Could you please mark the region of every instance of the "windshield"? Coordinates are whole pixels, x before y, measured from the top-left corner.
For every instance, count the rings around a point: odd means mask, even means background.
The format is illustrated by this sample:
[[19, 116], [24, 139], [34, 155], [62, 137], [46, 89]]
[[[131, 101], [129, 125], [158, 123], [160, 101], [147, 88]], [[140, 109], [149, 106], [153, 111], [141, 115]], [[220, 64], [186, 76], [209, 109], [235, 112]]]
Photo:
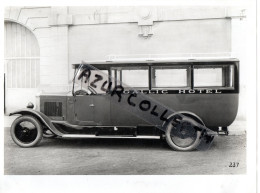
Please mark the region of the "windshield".
[[93, 67], [83, 63], [75, 70], [74, 79], [73, 92], [72, 94], [74, 95], [80, 93], [93, 94], [106, 94], [108, 91], [103, 88], [99, 85], [100, 86], [96, 85], [96, 83], [100, 84], [100, 80], [101, 81], [108, 83], [110, 79], [109, 78], [109, 73], [108, 69], [104, 70], [99, 70]]

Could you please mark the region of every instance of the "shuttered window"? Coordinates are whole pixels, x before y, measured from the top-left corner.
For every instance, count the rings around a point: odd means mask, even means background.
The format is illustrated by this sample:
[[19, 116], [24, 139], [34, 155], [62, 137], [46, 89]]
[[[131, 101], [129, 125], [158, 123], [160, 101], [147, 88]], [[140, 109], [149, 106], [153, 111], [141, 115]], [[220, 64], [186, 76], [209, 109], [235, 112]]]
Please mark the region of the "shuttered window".
[[5, 33], [5, 47], [4, 52], [5, 62], [6, 84], [7, 88], [36, 88], [39, 84], [40, 79], [39, 58], [40, 53], [39, 52], [39, 48], [38, 43], [33, 33], [29, 30], [23, 26], [17, 23], [11, 22], [5, 22], [5, 29], [4, 27]]

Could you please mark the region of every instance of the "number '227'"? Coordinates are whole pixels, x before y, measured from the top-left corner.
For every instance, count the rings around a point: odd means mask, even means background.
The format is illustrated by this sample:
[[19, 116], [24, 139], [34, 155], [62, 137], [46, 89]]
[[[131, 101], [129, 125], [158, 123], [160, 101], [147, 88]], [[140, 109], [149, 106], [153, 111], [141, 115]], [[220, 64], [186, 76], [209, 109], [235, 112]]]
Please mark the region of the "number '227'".
[[229, 167], [238, 167], [239, 166], [239, 162], [230, 162]]

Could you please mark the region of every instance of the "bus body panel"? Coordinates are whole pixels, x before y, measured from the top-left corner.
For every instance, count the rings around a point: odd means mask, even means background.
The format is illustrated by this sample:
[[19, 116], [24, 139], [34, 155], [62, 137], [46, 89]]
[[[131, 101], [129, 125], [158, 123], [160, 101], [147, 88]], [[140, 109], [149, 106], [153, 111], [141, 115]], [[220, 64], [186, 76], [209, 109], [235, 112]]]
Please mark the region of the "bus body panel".
[[[233, 85], [221, 88], [218, 88], [218, 93], [215, 87], [198, 88], [194, 88], [193, 73], [188, 71], [187, 76], [188, 88], [182, 88], [185, 90], [180, 90], [176, 88], [165, 88], [168, 90], [161, 90], [155, 94], [153, 90], [157, 90], [152, 87], [154, 81], [151, 77], [151, 71], [149, 71], [149, 94], [144, 94], [167, 107], [173, 111], [188, 111], [193, 113], [200, 117], [208, 127], [226, 127], [232, 124], [237, 114], [238, 109], [239, 87], [239, 62], [235, 60], [226, 61], [202, 61], [198, 62], [194, 61], [190, 62], [190, 61], [170, 63], [164, 62], [159, 63], [151, 62], [152, 66], [160, 66], [191, 65], [195, 66], [197, 65], [214, 68], [214, 67], [224, 65], [234, 65], [233, 72], [234, 76], [223, 82], [233, 81]], [[65, 121], [73, 125], [86, 126], [119, 126], [123, 127], [125, 126], [134, 127], [151, 125], [151, 123], [145, 121], [136, 114], [129, 112], [131, 106], [123, 105], [116, 105], [115, 100], [116, 94], [112, 100], [110, 93], [105, 94], [99, 94], [75, 96], [51, 96], [53, 95], [40, 96], [41, 100], [41, 111], [52, 119], [56, 120]], [[96, 67], [103, 67], [100, 69], [106, 69], [111, 71], [111, 68], [115, 66], [123, 67], [129, 65], [133, 67], [141, 64], [125, 62], [99, 64], [99, 62]], [[150, 66], [145, 61], [142, 65]], [[197, 90], [196, 94], [192, 94], [193, 90]], [[64, 98], [67, 97], [67, 104]], [[49, 101], [49, 104], [42, 104]], [[207, 90], [212, 90], [212, 92], [207, 92]], [[200, 89], [204, 90], [201, 94]], [[225, 72], [223, 75], [228, 76]], [[126, 96], [130, 94], [122, 94]], [[124, 104], [128, 104], [125, 100]], [[137, 90], [140, 88], [133, 88]], [[53, 114], [53, 108], [55, 112]]]
[[155, 95], [154, 93], [151, 97], [172, 109], [176, 111], [189, 111], [196, 114], [202, 119], [206, 126], [210, 127], [217, 126], [222, 126], [222, 127], [231, 125], [235, 119], [237, 114], [238, 106], [238, 94], [189, 94]]
[[[231, 125], [235, 118], [237, 114], [238, 106], [238, 94], [149, 94], [148, 96], [172, 110], [175, 111], [189, 111], [196, 114], [198, 116], [203, 120], [206, 126], [211, 127], [218, 127], [220, 126], [225, 127]], [[116, 126], [130, 126], [151, 125], [137, 116], [139, 115], [134, 115], [131, 111], [131, 106], [127, 109], [120, 108], [120, 106], [112, 103], [113, 108], [111, 108], [111, 116], [112, 124]]]
[[[66, 110], [66, 105], [64, 102], [64, 96], [47, 96], [41, 97], [41, 112], [47, 114], [43, 104], [50, 101], [55, 102], [63, 102], [63, 121], [67, 121], [74, 125], [89, 126], [124, 126], [128, 127], [147, 126], [151, 124], [131, 112], [131, 105], [127, 108], [123, 108], [118, 104], [111, 100], [111, 96], [108, 94], [106, 95], [84, 96], [78, 96], [74, 98], [73, 96], [68, 97], [68, 105]], [[211, 127], [225, 127], [231, 125], [237, 115], [238, 105], [238, 94], [146, 94], [154, 100], [164, 105], [168, 108], [174, 111], [189, 111], [196, 114], [198, 116], [203, 120], [206, 126]], [[53, 116], [52, 119], [61, 118]], [[121, 101], [126, 104], [127, 104], [127, 101]], [[93, 107], [89, 106], [93, 103]], [[135, 102], [134, 98], [132, 101]]]

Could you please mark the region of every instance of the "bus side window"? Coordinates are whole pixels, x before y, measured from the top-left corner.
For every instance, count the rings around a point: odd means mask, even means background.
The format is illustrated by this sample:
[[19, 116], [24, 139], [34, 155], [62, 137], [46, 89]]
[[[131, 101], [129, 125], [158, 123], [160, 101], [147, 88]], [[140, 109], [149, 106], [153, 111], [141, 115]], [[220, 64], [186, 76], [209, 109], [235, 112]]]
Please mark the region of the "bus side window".
[[115, 81], [115, 85], [120, 85], [124, 87], [126, 91], [132, 88], [143, 89], [148, 89], [149, 87], [149, 74], [148, 67], [141, 67], [137, 66], [135, 67], [119, 67], [111, 69], [111, 76], [114, 83]]
[[153, 67], [152, 70], [152, 88], [179, 88], [188, 87], [189, 85], [188, 80], [189, 82], [188, 71], [188, 67]]
[[115, 84], [116, 86], [118, 85], [122, 85], [122, 80], [121, 75], [122, 73], [121, 68], [112, 68], [111, 71], [111, 80], [114, 86]]
[[149, 80], [148, 73], [148, 69], [122, 69], [122, 82], [127, 86], [137, 88], [146, 88], [146, 90], [149, 86]]

